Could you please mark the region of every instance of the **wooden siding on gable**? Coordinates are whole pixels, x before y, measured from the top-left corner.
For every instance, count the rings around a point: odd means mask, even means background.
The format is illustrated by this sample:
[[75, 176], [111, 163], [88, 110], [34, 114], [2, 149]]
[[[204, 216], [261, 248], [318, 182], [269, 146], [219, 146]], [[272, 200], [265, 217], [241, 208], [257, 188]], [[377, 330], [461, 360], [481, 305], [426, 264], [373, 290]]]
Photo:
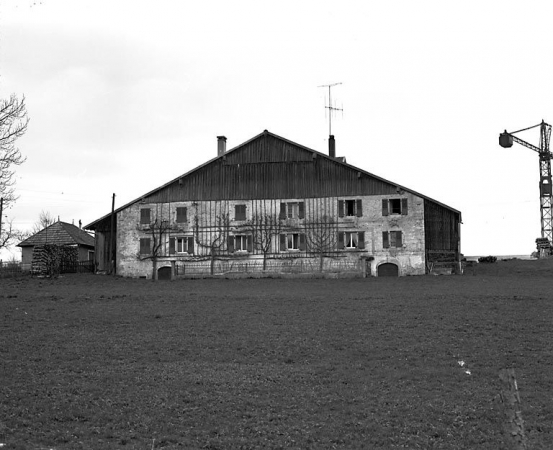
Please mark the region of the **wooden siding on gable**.
[[424, 204], [424, 216], [425, 244], [426, 250], [435, 251], [459, 251], [460, 236], [459, 234], [460, 214], [444, 207], [434, 202], [425, 199]]
[[259, 138], [192, 172], [186, 176], [158, 190], [145, 198], [146, 202], [207, 201], [205, 200], [308, 198], [339, 196], [372, 195], [388, 195], [396, 193], [396, 186], [371, 176], [314, 152], [268, 135]]

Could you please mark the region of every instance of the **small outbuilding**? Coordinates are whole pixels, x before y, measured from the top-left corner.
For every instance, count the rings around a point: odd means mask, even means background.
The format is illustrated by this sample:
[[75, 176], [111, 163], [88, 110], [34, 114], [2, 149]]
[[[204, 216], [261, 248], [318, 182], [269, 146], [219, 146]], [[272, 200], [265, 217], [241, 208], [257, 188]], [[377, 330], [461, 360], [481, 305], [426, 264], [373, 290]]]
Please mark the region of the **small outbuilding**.
[[23, 268], [30, 269], [32, 261], [34, 246], [54, 245], [72, 247], [77, 247], [78, 261], [94, 261], [94, 237], [90, 234], [82, 229], [72, 224], [60, 221], [58, 221], [51, 225], [34, 234], [17, 245], [22, 248], [22, 262]]

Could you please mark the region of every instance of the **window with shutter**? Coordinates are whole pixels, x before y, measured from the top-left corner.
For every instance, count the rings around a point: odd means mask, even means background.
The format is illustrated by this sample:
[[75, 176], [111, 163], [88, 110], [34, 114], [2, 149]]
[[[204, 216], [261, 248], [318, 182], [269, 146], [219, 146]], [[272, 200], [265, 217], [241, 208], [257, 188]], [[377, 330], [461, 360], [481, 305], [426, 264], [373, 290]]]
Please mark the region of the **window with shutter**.
[[169, 254], [171, 255], [175, 254], [175, 238], [170, 238], [169, 241]]
[[285, 234], [281, 234], [280, 237], [280, 251], [285, 251], [287, 250], [286, 243], [286, 236]]
[[363, 214], [362, 209], [362, 201], [361, 199], [357, 199], [356, 202], [356, 213], [357, 217], [362, 217]]
[[239, 221], [246, 220], [246, 205], [235, 205], [235, 220]]
[[356, 201], [354, 200], [346, 200], [345, 203], [345, 215], [348, 216], [355, 216], [355, 211]]
[[408, 215], [408, 200], [407, 198], [403, 198], [401, 204], [401, 214], [404, 215]]
[[291, 203], [287, 203], [287, 212], [288, 210], [287, 216], [289, 219], [293, 219], [298, 218], [299, 212], [298, 203], [294, 202], [289, 202]]
[[390, 213], [393, 214], [401, 214], [401, 199], [390, 199], [389, 201], [390, 209]]
[[363, 249], [365, 248], [365, 244], [364, 239], [365, 234], [362, 230], [361, 232], [358, 232], [358, 249]]
[[280, 203], [280, 210], [279, 219], [281, 220], [285, 220], [287, 216], [287, 210], [286, 203]]
[[344, 235], [345, 242], [344, 242], [346, 250], [347, 249], [352, 249], [357, 248], [358, 244], [358, 233], [356, 232], [345, 232]]
[[[235, 235], [234, 238], [234, 252], [247, 252], [245, 251], [251, 252], [252, 250], [252, 236], [250, 235]], [[230, 241], [230, 237], [229, 237], [229, 243]]]
[[305, 234], [301, 233], [300, 235], [299, 233], [299, 250], [301, 251], [305, 251], [306, 249], [306, 238]]
[[344, 249], [344, 232], [338, 232], [338, 249], [340, 250]]
[[177, 207], [176, 209], [177, 217], [176, 219], [177, 223], [186, 223], [187, 221], [187, 208], [185, 207]]
[[151, 253], [150, 242], [150, 238], [140, 238], [140, 254], [143, 255], [148, 255]]
[[396, 231], [395, 234], [395, 247], [399, 248], [403, 246], [402, 239], [402, 232], [400, 231]]
[[385, 231], [382, 233], [383, 247], [385, 249], [390, 247], [389, 239], [389, 235], [388, 232]]
[[388, 200], [389, 199], [383, 199], [382, 202], [382, 216], [387, 216], [389, 215]]
[[143, 208], [141, 209], [140, 210], [140, 224], [149, 224], [151, 223], [150, 214], [150, 208]]

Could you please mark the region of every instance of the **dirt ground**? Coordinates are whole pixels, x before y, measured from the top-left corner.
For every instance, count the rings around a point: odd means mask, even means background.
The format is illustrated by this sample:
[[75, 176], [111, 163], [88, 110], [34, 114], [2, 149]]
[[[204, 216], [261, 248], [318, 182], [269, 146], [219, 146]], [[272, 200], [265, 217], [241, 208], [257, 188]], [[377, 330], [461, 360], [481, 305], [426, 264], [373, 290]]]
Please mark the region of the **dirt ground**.
[[553, 449], [553, 300], [553, 260], [510, 260], [468, 268], [464, 275], [353, 279], [250, 279], [184, 280], [160, 282], [95, 275], [67, 275], [54, 280], [34, 278], [0, 279], [0, 446], [5, 449], [216, 448], [383, 448], [488, 449], [509, 448], [504, 432], [505, 410], [500, 398], [499, 369], [515, 367], [526, 434], [531, 449]]

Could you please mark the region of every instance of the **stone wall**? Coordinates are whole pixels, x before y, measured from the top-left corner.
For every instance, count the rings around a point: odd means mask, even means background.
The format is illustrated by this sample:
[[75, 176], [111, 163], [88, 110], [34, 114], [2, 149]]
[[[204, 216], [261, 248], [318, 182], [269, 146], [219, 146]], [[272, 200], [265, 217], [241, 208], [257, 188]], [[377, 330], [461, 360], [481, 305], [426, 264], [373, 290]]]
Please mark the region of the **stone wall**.
[[[308, 251], [304, 240], [310, 224], [319, 223], [323, 216], [330, 217], [337, 233], [342, 233], [342, 239], [350, 238], [352, 233], [363, 238], [363, 248], [352, 247], [333, 251], [325, 256], [357, 260], [370, 260], [370, 273], [375, 276], [381, 263], [392, 263], [398, 266], [399, 275], [425, 274], [424, 215], [424, 200], [414, 194], [401, 192], [394, 196], [372, 196], [340, 197], [313, 199], [285, 199], [244, 201], [240, 200], [195, 202], [151, 203], [136, 203], [117, 213], [117, 274], [124, 276], [151, 278], [152, 274], [152, 260], [150, 256], [140, 253], [140, 239], [153, 239], [151, 222], [163, 222], [168, 228], [163, 235], [158, 267], [169, 265], [173, 262], [209, 261], [212, 248], [222, 260], [261, 258], [262, 253], [240, 236], [251, 234], [247, 225], [256, 215], [268, 215], [280, 218], [281, 234], [298, 234], [297, 243], [291, 241], [292, 248], [283, 251], [279, 235], [274, 237], [268, 256], [273, 260], [296, 258], [318, 258], [318, 254]], [[395, 207], [406, 204], [407, 212], [389, 209], [387, 215], [383, 215], [383, 200], [392, 202]], [[401, 245], [385, 248], [383, 232], [387, 233], [389, 244], [397, 243], [395, 232], [401, 232]], [[141, 223], [141, 209], [149, 209], [149, 223]], [[177, 208], [186, 208], [186, 221], [182, 221], [182, 209], [179, 223], [177, 220]], [[281, 203], [286, 203], [286, 218], [282, 218]], [[237, 239], [229, 249], [229, 236]], [[232, 248], [247, 245], [252, 247], [245, 250]], [[245, 206], [244, 220], [236, 215], [242, 213]], [[356, 214], [360, 207], [363, 213]], [[189, 243], [186, 238], [193, 238]]]

